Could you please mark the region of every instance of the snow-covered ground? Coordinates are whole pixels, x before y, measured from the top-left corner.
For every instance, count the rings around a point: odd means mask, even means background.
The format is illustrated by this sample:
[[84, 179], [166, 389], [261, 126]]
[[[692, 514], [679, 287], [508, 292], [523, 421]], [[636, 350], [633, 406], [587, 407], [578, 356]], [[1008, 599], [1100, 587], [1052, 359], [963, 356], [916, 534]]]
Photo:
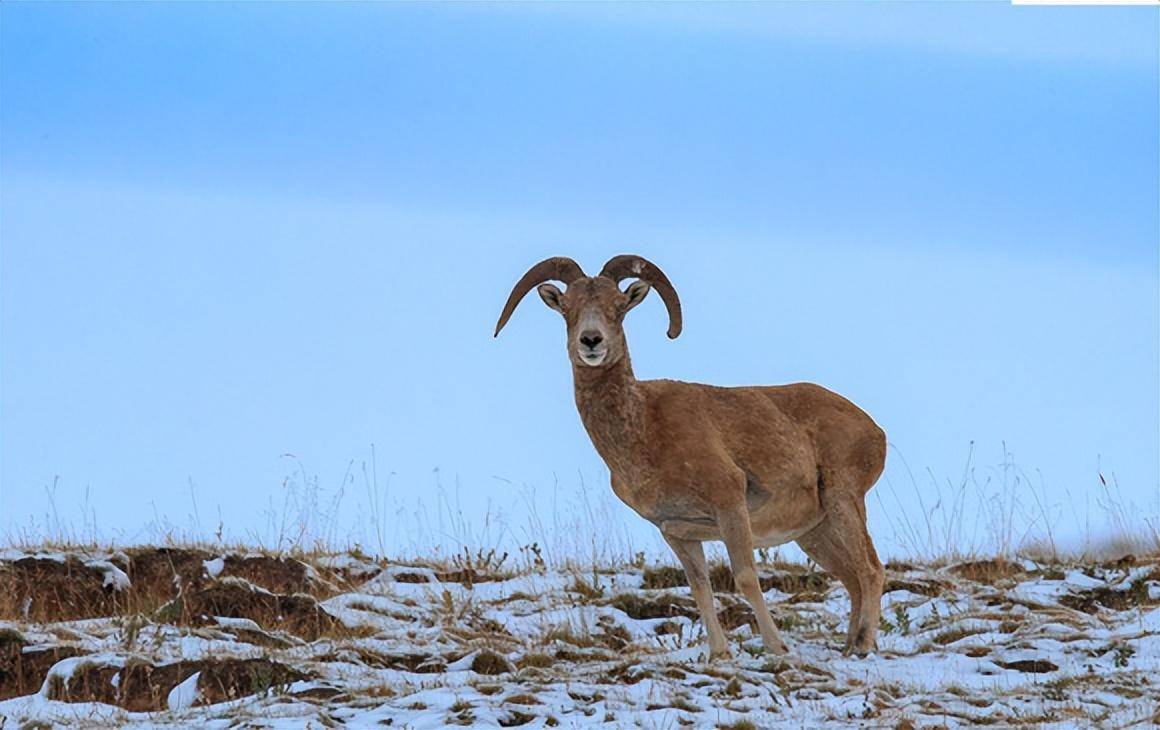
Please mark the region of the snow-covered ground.
[[763, 654], [748, 609], [718, 572], [718, 605], [731, 637], [734, 659], [705, 663], [701, 627], [679, 571], [637, 566], [569, 571], [402, 565], [347, 555], [313, 556], [306, 561], [178, 549], [135, 553], [0, 553], [0, 695], [0, 716], [19, 726], [32, 722], [98, 726], [301, 727], [441, 727], [450, 724], [491, 726], [788, 727], [1029, 725], [1122, 727], [1160, 722], [1160, 562], [1131, 559], [1104, 565], [1046, 565], [987, 561], [938, 567], [890, 565], [878, 651], [865, 659], [841, 656], [849, 599], [840, 585], [801, 565], [762, 566], [763, 588], [791, 652], [783, 658]]

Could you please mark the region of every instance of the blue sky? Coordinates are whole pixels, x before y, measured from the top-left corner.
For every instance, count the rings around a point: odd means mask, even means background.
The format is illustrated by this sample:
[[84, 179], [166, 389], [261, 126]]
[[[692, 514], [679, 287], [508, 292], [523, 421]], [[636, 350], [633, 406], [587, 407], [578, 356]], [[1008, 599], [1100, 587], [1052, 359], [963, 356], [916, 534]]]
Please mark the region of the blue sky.
[[[591, 271], [616, 252], [644, 253], [668, 271], [685, 303], [686, 334], [668, 342], [659, 300], [638, 309], [627, 327], [638, 375], [730, 384], [817, 381], [849, 396], [883, 424], [895, 449], [886, 473], [897, 500], [871, 504], [872, 529], [887, 544], [898, 509], [914, 509], [927, 478], [958, 483], [972, 442], [981, 479], [1010, 456], [1040, 487], [1063, 533], [1097, 518], [1101, 470], [1140, 516], [1160, 513], [1158, 394], [1158, 11], [1154, 8], [1015, 8], [1000, 4], [641, 5], [2, 4], [0, 239], [0, 531], [48, 530], [56, 519], [126, 541], [149, 539], [160, 523], [209, 534], [220, 521], [239, 539], [268, 533], [304, 473], [319, 478], [318, 512], [337, 502], [332, 532], [362, 542], [370, 508], [360, 472], [373, 444], [394, 541], [455, 541], [437, 522], [440, 483], [475, 521], [496, 511], [523, 525], [530, 490], [604, 493], [607, 477], [575, 414], [560, 321], [532, 297], [496, 341], [490, 331], [512, 282], [538, 258], [570, 254]], [[610, 509], [633, 540], [653, 537], [627, 510]]]

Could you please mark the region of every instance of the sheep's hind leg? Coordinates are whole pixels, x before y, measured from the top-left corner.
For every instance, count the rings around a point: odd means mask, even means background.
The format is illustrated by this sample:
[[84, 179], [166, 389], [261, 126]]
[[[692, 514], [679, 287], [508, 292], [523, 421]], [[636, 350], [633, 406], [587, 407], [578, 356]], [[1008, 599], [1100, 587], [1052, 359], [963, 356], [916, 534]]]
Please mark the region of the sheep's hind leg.
[[861, 497], [843, 497], [825, 505], [826, 515], [817, 527], [796, 540], [803, 550], [824, 569], [839, 579], [850, 593], [851, 609], [848, 633], [844, 653], [867, 654], [875, 649], [884, 577], [884, 571], [866, 529], [864, 513], [854, 501]]
[[710, 659], [729, 658], [730, 654], [725, 634], [719, 622], [716, 611], [702, 542], [683, 539], [668, 535], [661, 531], [664, 538], [673, 550], [682, 564], [704, 625], [708, 640]]

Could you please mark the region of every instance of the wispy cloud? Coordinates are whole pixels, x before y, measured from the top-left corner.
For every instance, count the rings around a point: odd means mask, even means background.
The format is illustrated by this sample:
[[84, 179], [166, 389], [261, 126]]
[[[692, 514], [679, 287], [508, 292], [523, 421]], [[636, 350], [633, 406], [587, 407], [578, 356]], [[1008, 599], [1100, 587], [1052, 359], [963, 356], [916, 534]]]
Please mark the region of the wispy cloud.
[[1160, 19], [1158, 7], [1014, 7], [1002, 2], [796, 2], [742, 3], [706, 2], [666, 3], [620, 2], [592, 3], [560, 3], [478, 5], [460, 10], [552, 18], [571, 23], [597, 23], [628, 28], [636, 32], [690, 36], [722, 35], [751, 40], [772, 40], [791, 44], [820, 43], [849, 47], [924, 49], [936, 53], [1027, 61], [1113, 63], [1153, 70], [1157, 63], [1157, 24]]

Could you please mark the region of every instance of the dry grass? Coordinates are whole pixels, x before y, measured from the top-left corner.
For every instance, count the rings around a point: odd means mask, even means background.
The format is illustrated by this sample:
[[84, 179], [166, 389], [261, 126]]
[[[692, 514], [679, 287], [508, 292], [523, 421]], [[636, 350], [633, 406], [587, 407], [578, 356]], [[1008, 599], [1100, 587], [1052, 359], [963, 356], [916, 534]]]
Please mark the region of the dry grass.
[[[784, 593], [793, 594], [823, 590], [832, 584], [832, 579], [824, 572], [813, 570], [806, 566], [789, 563], [779, 563], [777, 567], [761, 566], [758, 571], [758, 578], [763, 592], [778, 590]], [[683, 570], [678, 567], [666, 565], [644, 568], [642, 588], [650, 590], [686, 587], [688, 582]], [[720, 593], [736, 593], [734, 580], [730, 567], [723, 563], [716, 563], [710, 567], [710, 582], [714, 591]]]
[[980, 560], [973, 560], [950, 566], [948, 572], [976, 583], [995, 584], [1001, 581], [1016, 579], [1025, 575], [1025, 571], [1018, 565], [1002, 557], [992, 559]]
[[1091, 614], [1097, 613], [1101, 608], [1119, 611], [1138, 606], [1149, 606], [1160, 605], [1160, 600], [1150, 598], [1149, 582], [1160, 582], [1160, 570], [1155, 570], [1151, 575], [1140, 578], [1128, 586], [1120, 588], [1099, 587], [1062, 597], [1061, 604]]

